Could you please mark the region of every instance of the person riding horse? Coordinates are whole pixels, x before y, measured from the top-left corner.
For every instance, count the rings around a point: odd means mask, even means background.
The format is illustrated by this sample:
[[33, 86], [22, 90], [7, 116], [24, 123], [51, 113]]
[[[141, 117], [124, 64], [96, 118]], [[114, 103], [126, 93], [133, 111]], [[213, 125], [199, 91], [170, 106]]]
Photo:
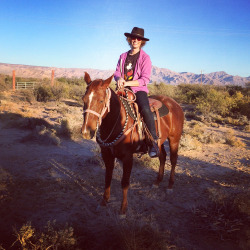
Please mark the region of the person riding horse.
[[134, 27], [131, 33], [123, 33], [127, 37], [127, 41], [131, 49], [128, 51], [120, 55], [114, 75], [114, 78], [117, 83], [118, 89], [126, 87], [130, 88], [136, 96], [136, 102], [138, 105], [139, 111], [142, 116], [144, 121], [154, 140], [149, 148], [148, 154], [151, 158], [159, 156], [159, 149], [157, 144], [158, 138], [156, 131], [154, 119], [153, 115], [150, 109], [148, 98], [148, 91], [147, 85], [150, 80], [152, 64], [149, 55], [141, 49], [146, 43], [149, 39], [144, 37], [144, 29], [136, 27]]

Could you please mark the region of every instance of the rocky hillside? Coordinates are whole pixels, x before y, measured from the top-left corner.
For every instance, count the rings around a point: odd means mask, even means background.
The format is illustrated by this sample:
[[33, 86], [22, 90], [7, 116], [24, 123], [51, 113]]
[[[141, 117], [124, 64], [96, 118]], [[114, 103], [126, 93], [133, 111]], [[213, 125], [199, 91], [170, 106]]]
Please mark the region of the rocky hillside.
[[[211, 85], [211, 84], [218, 85], [234, 85], [245, 86], [246, 82], [250, 82], [250, 77], [243, 77], [230, 75], [223, 71], [206, 74], [202, 74], [202, 79], [200, 74], [196, 74], [188, 72], [184, 72], [178, 73], [164, 68], [160, 68], [153, 66], [152, 70], [151, 81], [159, 83], [161, 82], [173, 85], [176, 85], [182, 83], [201, 83]], [[0, 74], [4, 74], [11, 75], [13, 70], [15, 70], [17, 76], [22, 77], [47, 78], [51, 78], [51, 71], [54, 70], [55, 72], [55, 77], [68, 77], [66, 78], [76, 77], [78, 78], [84, 76], [84, 72], [86, 71], [90, 74], [93, 79], [98, 78], [106, 78], [112, 75], [114, 71], [112, 70], [85, 69], [77, 68], [61, 68], [51, 67], [33, 66], [16, 64], [12, 64], [0, 63]]]
[[183, 72], [179, 73], [172, 71], [168, 69], [160, 68], [153, 66], [151, 80], [154, 82], [162, 82], [167, 83], [172, 85], [176, 85], [182, 83], [201, 83], [209, 85], [234, 85], [245, 86], [246, 82], [250, 82], [250, 77], [243, 77], [230, 75], [223, 71], [215, 72], [207, 74], [202, 74], [202, 78], [200, 74], [196, 74], [188, 72]]

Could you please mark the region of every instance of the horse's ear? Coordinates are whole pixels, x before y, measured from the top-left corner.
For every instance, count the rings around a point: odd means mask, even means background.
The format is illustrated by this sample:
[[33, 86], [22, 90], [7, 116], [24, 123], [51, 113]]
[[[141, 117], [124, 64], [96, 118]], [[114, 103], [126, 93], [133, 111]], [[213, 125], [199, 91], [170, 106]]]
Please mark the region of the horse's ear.
[[103, 81], [102, 85], [106, 86], [107, 88], [109, 86], [112, 80], [114, 75], [113, 75], [107, 79]]
[[92, 81], [88, 73], [86, 72], [84, 72], [85, 74], [84, 78], [85, 82], [89, 85]]

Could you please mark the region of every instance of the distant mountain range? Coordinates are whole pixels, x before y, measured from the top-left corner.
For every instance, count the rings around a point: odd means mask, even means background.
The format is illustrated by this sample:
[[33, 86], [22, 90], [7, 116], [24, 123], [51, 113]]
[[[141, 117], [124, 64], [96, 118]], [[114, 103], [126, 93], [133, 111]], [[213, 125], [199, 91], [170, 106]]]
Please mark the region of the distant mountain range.
[[[215, 72], [207, 74], [196, 74], [188, 72], [183, 72], [179, 73], [163, 68], [159, 68], [155, 66], [152, 67], [151, 82], [161, 83], [162, 82], [167, 84], [176, 85], [183, 83], [200, 83], [208, 85], [232, 85], [245, 86], [247, 82], [250, 82], [250, 77], [243, 77], [230, 75], [223, 71]], [[110, 77], [114, 72], [114, 70], [83, 69], [79, 68], [58, 68], [54, 67], [32, 66], [27, 65], [15, 64], [0, 63], [0, 74], [12, 75], [12, 71], [15, 70], [15, 74], [20, 77], [45, 78], [50, 78], [53, 69], [55, 73], [55, 77], [65, 77], [70, 78], [75, 77], [79, 78], [84, 76], [85, 71], [89, 73], [92, 79], [96, 79], [99, 78], [104, 79]]]

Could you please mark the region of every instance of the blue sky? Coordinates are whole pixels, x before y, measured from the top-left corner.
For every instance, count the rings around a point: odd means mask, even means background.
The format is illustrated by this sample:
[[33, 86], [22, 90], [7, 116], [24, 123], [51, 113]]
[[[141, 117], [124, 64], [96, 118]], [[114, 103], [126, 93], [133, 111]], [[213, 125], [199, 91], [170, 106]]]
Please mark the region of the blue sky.
[[166, 68], [178, 72], [208, 73], [218, 71], [225, 71], [231, 75], [250, 76], [250, 0], [244, 0], [143, 0], [128, 0], [124, 1], [118, 0], [60, 0], [0, 0], [0, 62], [7, 63], [72, 68], [115, 69], [120, 54], [129, 49], [123, 32], [130, 32], [134, 26], [145, 28], [145, 37], [151, 39], [143, 49], [150, 55], [154, 67]]

